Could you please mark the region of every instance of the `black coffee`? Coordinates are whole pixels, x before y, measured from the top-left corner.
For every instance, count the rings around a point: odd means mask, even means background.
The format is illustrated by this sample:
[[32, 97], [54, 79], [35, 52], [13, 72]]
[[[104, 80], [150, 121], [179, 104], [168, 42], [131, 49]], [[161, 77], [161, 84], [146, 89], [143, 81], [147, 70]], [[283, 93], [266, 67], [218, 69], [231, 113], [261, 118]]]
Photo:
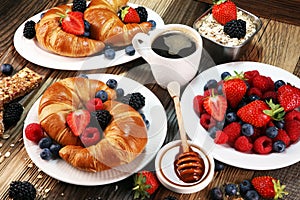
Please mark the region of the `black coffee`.
[[162, 35], [157, 37], [153, 42], [151, 46], [152, 50], [157, 54], [164, 57], [169, 58], [181, 58], [186, 57], [190, 55], [194, 52], [196, 51], [196, 45], [195, 41], [185, 34], [182, 33], [177, 31], [171, 31], [173, 32], [168, 32]]

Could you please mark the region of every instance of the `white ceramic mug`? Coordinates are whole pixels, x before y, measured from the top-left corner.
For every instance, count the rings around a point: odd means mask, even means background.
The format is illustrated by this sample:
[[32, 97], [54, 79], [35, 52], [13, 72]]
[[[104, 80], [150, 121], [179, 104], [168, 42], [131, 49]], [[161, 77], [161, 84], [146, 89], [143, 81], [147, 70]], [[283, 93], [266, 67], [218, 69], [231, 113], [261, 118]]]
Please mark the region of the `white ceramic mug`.
[[[177, 81], [182, 86], [186, 85], [190, 81], [194, 78], [198, 70], [201, 58], [202, 48], [203, 44], [202, 39], [199, 33], [194, 29], [186, 25], [178, 24], [168, 24], [158, 29], [152, 30], [149, 34], [141, 33], [136, 34], [133, 39], [132, 43], [136, 51], [150, 64], [152, 72], [154, 77], [157, 82], [161, 87], [166, 88], [169, 82], [173, 81]], [[191, 55], [181, 58], [167, 58], [159, 55], [154, 52], [151, 47], [152, 44], [156, 38], [166, 33], [175, 31], [176, 32], [180, 32], [190, 37], [195, 42], [196, 46], [196, 50]]]

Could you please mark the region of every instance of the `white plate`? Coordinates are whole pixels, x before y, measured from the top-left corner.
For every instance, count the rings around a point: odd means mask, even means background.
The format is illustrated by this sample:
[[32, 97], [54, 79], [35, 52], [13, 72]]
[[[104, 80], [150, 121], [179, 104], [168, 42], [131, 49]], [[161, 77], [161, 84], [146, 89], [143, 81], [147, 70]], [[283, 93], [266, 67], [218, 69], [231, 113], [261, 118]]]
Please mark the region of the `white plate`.
[[[150, 126], [148, 130], [148, 142], [145, 149], [135, 160], [128, 164], [117, 167], [117, 168], [95, 173], [86, 172], [76, 169], [63, 160], [59, 159], [47, 161], [41, 159], [39, 155], [41, 150], [36, 144], [28, 140], [25, 136], [24, 130], [23, 133], [24, 144], [27, 152], [34, 163], [44, 172], [55, 179], [65, 182], [78, 185], [84, 185], [88, 186], [93, 185], [102, 185], [112, 183], [124, 179], [145, 167], [155, 156], [163, 144], [167, 131], [167, 120], [164, 108], [156, 96], [152, 92], [142, 85], [135, 81], [125, 77], [108, 74], [89, 74], [89, 79], [96, 79], [105, 82], [112, 77], [118, 81], [118, 87], [123, 88], [126, 94], [134, 92], [139, 92], [145, 96], [145, 105], [142, 111], [150, 122]], [[34, 103], [34, 104], [30, 110], [24, 122], [24, 129], [30, 123], [38, 122], [38, 110], [39, 100]]]
[[[23, 57], [29, 61], [35, 64], [45, 67], [54, 69], [65, 70], [89, 70], [102, 68], [106, 68], [110, 66], [114, 66], [128, 62], [140, 57], [138, 53], [132, 56], [126, 55], [124, 49], [116, 51], [116, 57], [112, 60], [105, 58], [103, 54], [81, 58], [74, 58], [62, 56], [52, 53], [46, 50], [39, 45], [36, 39], [27, 39], [23, 36], [23, 32], [24, 26], [27, 21], [32, 20], [38, 22], [40, 19], [41, 14], [45, 12], [45, 11], [37, 14], [27, 20], [22, 24], [18, 28], [15, 33], [14, 38], [14, 45], [18, 53]], [[160, 28], [164, 25], [164, 21], [162, 19], [157, 13], [150, 9], [146, 7], [148, 14], [148, 20], [154, 20], [156, 23], [156, 28]], [[138, 5], [129, 3], [128, 5], [133, 7], [137, 7]]]
[[260, 170], [268, 170], [282, 168], [291, 165], [300, 161], [299, 151], [300, 153], [300, 142], [297, 143], [290, 146], [282, 153], [273, 153], [266, 155], [252, 154], [242, 153], [237, 151], [230, 147], [223, 145], [214, 145], [212, 138], [208, 135], [206, 130], [199, 124], [199, 118], [195, 113], [193, 109], [193, 97], [199, 94], [203, 94], [203, 85], [210, 79], [220, 80], [220, 76], [222, 72], [227, 71], [234, 75], [234, 70], [240, 72], [242, 71], [257, 70], [262, 74], [270, 77], [274, 80], [281, 79], [294, 85], [300, 88], [300, 79], [292, 74], [280, 68], [266, 64], [254, 62], [234, 62], [218, 65], [203, 72], [199, 75], [188, 85], [183, 94], [181, 99], [182, 105], [182, 111], [184, 119], [184, 123], [188, 136], [196, 143], [203, 145], [211, 144], [212, 153], [215, 159], [236, 167], [247, 169]]

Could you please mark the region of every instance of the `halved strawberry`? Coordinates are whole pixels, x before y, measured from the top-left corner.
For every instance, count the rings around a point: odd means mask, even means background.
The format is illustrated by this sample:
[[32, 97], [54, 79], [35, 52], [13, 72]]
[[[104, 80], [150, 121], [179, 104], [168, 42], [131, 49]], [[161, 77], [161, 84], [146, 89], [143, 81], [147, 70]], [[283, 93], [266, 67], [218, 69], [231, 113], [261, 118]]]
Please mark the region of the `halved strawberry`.
[[210, 114], [215, 120], [219, 121], [223, 121], [223, 119], [224, 119], [227, 107], [227, 101], [225, 97], [221, 95], [213, 95], [209, 97], [206, 97], [203, 104], [204, 108], [208, 114]]
[[280, 104], [284, 109], [286, 112], [289, 111], [293, 110], [298, 107], [300, 107], [300, 89], [294, 86], [287, 84], [288, 85], [281, 86], [278, 90], [278, 100]]
[[75, 136], [77, 136], [81, 135], [89, 123], [90, 121], [90, 113], [86, 110], [77, 110], [68, 114], [66, 120], [68, 125]]
[[84, 24], [83, 13], [76, 11], [72, 12], [66, 12], [66, 15], [64, 16], [62, 16], [61, 25], [62, 23], [62, 28], [65, 32], [76, 35], [83, 35], [84, 33]]
[[120, 15], [121, 20], [125, 23], [140, 23], [140, 18], [138, 12], [133, 8], [128, 6], [121, 8], [121, 17]]

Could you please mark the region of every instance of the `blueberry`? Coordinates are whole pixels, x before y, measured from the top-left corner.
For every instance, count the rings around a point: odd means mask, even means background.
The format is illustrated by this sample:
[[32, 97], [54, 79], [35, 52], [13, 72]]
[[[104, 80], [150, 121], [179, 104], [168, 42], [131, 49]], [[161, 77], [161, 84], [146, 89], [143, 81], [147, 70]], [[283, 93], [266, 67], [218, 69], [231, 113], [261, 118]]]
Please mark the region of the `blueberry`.
[[245, 196], [245, 200], [259, 200], [260, 198], [259, 194], [254, 190], [250, 190], [246, 192]]
[[106, 84], [109, 88], [114, 89], [116, 88], [118, 84], [116, 80], [114, 79], [109, 79], [106, 83]]
[[116, 90], [117, 98], [120, 98], [124, 96], [124, 90], [121, 88], [117, 88]]
[[152, 24], [151, 29], [152, 30], [156, 28], [156, 22], [154, 20], [150, 20], [147, 22], [150, 22]]
[[84, 74], [79, 74], [78, 78], [79, 77], [88, 79], [88, 75]]
[[237, 121], [237, 114], [234, 112], [228, 112], [225, 117], [226, 121], [229, 123]]
[[277, 142], [276, 140], [273, 144], [273, 151], [280, 153], [284, 151], [286, 147], [285, 143], [283, 141], [279, 140]]
[[228, 72], [226, 71], [221, 74], [221, 79], [223, 80], [227, 77], [232, 75]]
[[105, 49], [104, 54], [107, 59], [114, 59], [115, 57], [115, 50], [111, 48], [107, 48], [109, 49]]
[[90, 36], [90, 32], [88, 31], [84, 31], [84, 32], [83, 36], [89, 38]]
[[254, 188], [253, 187], [253, 186], [249, 180], [243, 180], [239, 185], [240, 192], [243, 194], [246, 194], [247, 192], [248, 191]]
[[50, 147], [52, 143], [52, 142], [51, 138], [47, 137], [43, 138], [39, 141], [39, 143], [38, 144], [41, 149], [50, 148]]
[[43, 160], [50, 160], [52, 158], [52, 154], [49, 148], [45, 148], [41, 151], [40, 156]]
[[215, 79], [211, 79], [209, 80], [208, 80], [206, 84], [204, 86], [204, 90], [212, 89], [213, 88], [217, 88], [218, 84], [216, 80]]
[[125, 49], [125, 52], [127, 55], [132, 56], [135, 54], [135, 50], [133, 46], [129, 45], [131, 46], [127, 46]]
[[222, 190], [218, 187], [214, 187], [216, 188], [211, 189], [210, 193], [211, 197], [212, 200], [223, 200], [223, 195]]
[[45, 12], [43, 12], [40, 14], [40, 18], [44, 18], [43, 17], [45, 14]]
[[90, 28], [90, 23], [86, 20], [84, 20], [84, 30], [89, 32]]
[[270, 138], [275, 138], [278, 134], [278, 129], [274, 126], [270, 126], [272, 127], [268, 127], [266, 130], [266, 136], [268, 136]]
[[229, 183], [231, 184], [226, 184], [225, 187], [225, 194], [231, 196], [236, 195], [238, 190], [237, 186], [235, 184]]
[[215, 166], [214, 170], [217, 171], [222, 171], [225, 167], [224, 163], [221, 162], [217, 160], [214, 160], [215, 164]]
[[96, 92], [95, 98], [100, 98], [102, 101], [103, 102], [107, 101], [108, 97], [108, 96], [107, 92], [103, 90], [100, 90]]
[[12, 74], [13, 70], [14, 70], [12, 65], [10, 64], [2, 64], [1, 67], [1, 71], [4, 75], [9, 76]]
[[254, 133], [254, 127], [250, 124], [246, 123], [242, 125], [242, 130], [241, 131], [243, 135], [248, 136], [252, 136]]
[[275, 126], [279, 129], [283, 129], [285, 124], [285, 121], [284, 120], [278, 121], [274, 120], [273, 122]]
[[61, 148], [62, 147], [58, 144], [53, 144], [50, 146], [50, 150], [54, 158], [58, 158], [59, 156], [59, 151]]
[[274, 82], [274, 87], [276, 92], [277, 91], [279, 87], [280, 87], [286, 84], [283, 80], [278, 80]]

